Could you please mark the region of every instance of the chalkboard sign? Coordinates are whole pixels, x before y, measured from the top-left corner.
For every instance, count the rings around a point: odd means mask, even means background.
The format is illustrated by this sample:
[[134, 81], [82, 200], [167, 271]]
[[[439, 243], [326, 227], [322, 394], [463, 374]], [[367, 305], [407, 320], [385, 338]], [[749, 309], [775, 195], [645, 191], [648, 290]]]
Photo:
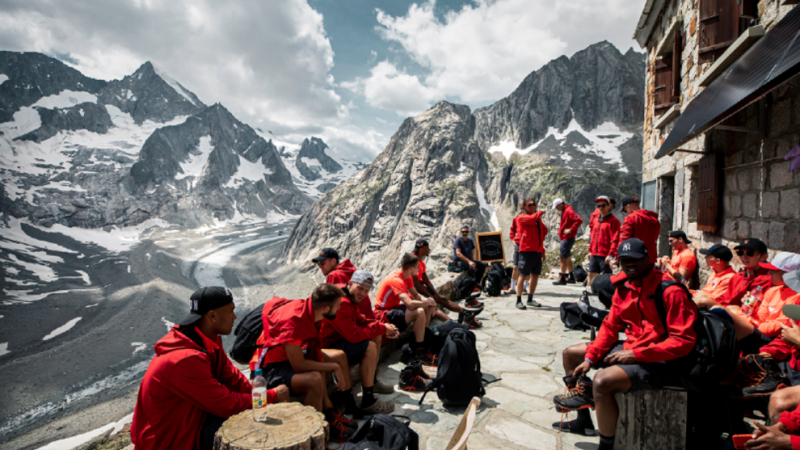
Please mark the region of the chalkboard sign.
[[505, 262], [505, 256], [503, 242], [502, 232], [485, 232], [485, 233], [476, 233], [477, 260], [489, 263], [490, 262]]

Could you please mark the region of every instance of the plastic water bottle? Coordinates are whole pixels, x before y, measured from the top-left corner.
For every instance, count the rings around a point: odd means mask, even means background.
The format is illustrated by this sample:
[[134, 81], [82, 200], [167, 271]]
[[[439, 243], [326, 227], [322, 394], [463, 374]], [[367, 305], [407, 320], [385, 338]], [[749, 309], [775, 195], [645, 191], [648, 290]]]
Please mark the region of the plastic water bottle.
[[255, 373], [255, 377], [252, 382], [252, 399], [254, 420], [258, 422], [266, 421], [267, 417], [266, 415], [267, 403], [267, 383], [265, 379], [262, 375], [262, 369], [257, 369]]
[[751, 290], [750, 294], [743, 302], [741, 310], [743, 313], [749, 316], [751, 315], [763, 298], [763, 290], [761, 286], [757, 286], [757, 287]]

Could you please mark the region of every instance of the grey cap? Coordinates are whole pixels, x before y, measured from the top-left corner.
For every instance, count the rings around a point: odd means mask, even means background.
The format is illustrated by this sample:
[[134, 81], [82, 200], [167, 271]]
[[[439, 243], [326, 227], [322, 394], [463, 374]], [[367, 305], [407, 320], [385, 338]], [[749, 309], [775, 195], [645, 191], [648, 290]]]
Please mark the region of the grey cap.
[[372, 289], [374, 285], [374, 279], [373, 275], [369, 272], [365, 270], [358, 270], [353, 273], [350, 281], [359, 284], [363, 285]]
[[785, 273], [782, 277], [787, 286], [795, 292], [800, 293], [800, 268], [793, 271]]

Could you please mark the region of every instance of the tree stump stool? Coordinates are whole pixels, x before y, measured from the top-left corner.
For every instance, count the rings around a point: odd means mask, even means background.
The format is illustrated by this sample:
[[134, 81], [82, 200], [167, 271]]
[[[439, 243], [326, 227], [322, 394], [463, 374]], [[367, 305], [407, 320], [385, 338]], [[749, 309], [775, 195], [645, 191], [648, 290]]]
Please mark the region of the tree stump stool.
[[214, 450], [250, 450], [254, 449], [289, 450], [325, 450], [328, 436], [328, 425], [323, 416], [312, 407], [293, 402], [272, 404], [267, 406], [266, 414], [268, 418], [266, 422], [254, 422], [252, 410], [247, 410], [229, 418], [218, 431], [215, 436]]
[[625, 394], [616, 394], [620, 412], [615, 435], [615, 450], [685, 450], [686, 446], [687, 426], [687, 403], [688, 395], [684, 389], [665, 389], [641, 391]]

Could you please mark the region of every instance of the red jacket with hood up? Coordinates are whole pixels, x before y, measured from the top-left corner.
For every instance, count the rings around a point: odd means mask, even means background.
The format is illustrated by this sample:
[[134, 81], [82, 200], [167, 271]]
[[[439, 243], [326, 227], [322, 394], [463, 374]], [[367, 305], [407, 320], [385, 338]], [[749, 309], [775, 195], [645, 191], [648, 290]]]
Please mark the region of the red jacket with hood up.
[[591, 233], [591, 239], [589, 251], [590, 255], [605, 257], [610, 255], [616, 258], [620, 240], [620, 221], [612, 214], [602, 218], [599, 214], [592, 219], [590, 225]]
[[[575, 213], [573, 207], [565, 203], [565, 208], [561, 213], [561, 217], [559, 229], [559, 240], [563, 240], [577, 237], [578, 229], [583, 222], [579, 215]], [[570, 229], [570, 234], [564, 233], [565, 229]]]
[[596, 365], [606, 355], [619, 340], [618, 333], [625, 329], [624, 349], [633, 351], [638, 363], [667, 361], [687, 355], [695, 345], [696, 335], [693, 326], [698, 314], [697, 305], [676, 285], [665, 290], [663, 299], [666, 313], [666, 330], [654, 302], [654, 293], [661, 282], [669, 279], [661, 271], [653, 269], [644, 279], [641, 287], [636, 287], [627, 281], [627, 275], [623, 272], [612, 277], [612, 281], [617, 288], [612, 300], [612, 306], [609, 313], [604, 320], [595, 340], [587, 345], [586, 356]]
[[[184, 329], [187, 334], [180, 331], [181, 326], [175, 326], [168, 334], [155, 344], [156, 356], [150, 363], [140, 386], [130, 432], [132, 441], [137, 450], [164, 449], [179, 450], [193, 450], [199, 448], [199, 435], [207, 413], [225, 418], [251, 408], [251, 382], [228, 360], [219, 336], [215, 342], [210, 340], [194, 327]], [[269, 390], [268, 402], [275, 402], [275, 392]]]
[[661, 228], [657, 213], [651, 211], [640, 209], [626, 216], [620, 228], [620, 243], [628, 239], [635, 238], [642, 240], [647, 246], [649, 258], [651, 263], [656, 263], [658, 258], [657, 247], [657, 242]]
[[[326, 283], [340, 285], [347, 285], [351, 279], [353, 274], [357, 269], [348, 258], [338, 264], [336, 268], [327, 275]], [[361, 302], [358, 306], [359, 312], [369, 319], [375, 319], [374, 313], [372, 307], [371, 302]]]
[[516, 231], [516, 237], [520, 247], [519, 252], [535, 252], [544, 253], [544, 243], [548, 230], [543, 220], [544, 212], [539, 211], [532, 214], [523, 213], [518, 215], [514, 218], [512, 226]]

